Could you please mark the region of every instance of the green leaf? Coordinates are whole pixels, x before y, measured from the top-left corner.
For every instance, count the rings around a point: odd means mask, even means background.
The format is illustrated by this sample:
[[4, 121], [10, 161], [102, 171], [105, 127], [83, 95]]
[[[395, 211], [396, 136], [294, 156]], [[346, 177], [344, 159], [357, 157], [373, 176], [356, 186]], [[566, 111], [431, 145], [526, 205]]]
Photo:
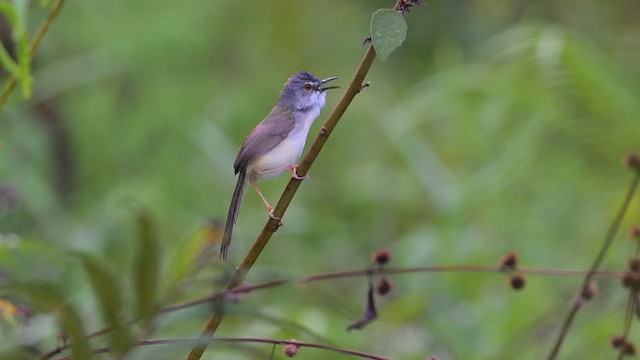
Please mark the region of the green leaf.
[[59, 320], [61, 327], [69, 337], [71, 344], [72, 358], [77, 359], [90, 359], [92, 354], [81, 319], [74, 307], [65, 299], [55, 285], [43, 282], [14, 283], [7, 288], [13, 291], [24, 296], [28, 302], [32, 303], [48, 312], [55, 313]]
[[12, 27], [12, 35], [15, 40], [17, 45], [16, 52], [17, 62], [13, 61], [5, 49], [0, 50], [0, 64], [14, 76], [20, 80], [23, 91], [23, 95], [27, 98], [31, 96], [32, 88], [31, 55], [29, 47], [28, 34], [26, 27], [26, 19], [27, 7], [26, 1], [22, 0], [15, 0], [13, 5], [0, 0], [0, 10], [6, 17]]
[[385, 61], [388, 56], [397, 48], [402, 44], [406, 37], [408, 27], [405, 19], [401, 12], [389, 9], [381, 9], [373, 13], [371, 24], [371, 39], [377, 55], [380, 61]]
[[157, 310], [156, 305], [158, 282], [158, 259], [159, 255], [158, 242], [153, 226], [151, 218], [148, 214], [141, 212], [138, 216], [138, 239], [137, 244], [134, 285], [137, 298], [137, 312], [142, 321], [146, 323], [150, 321]]
[[101, 265], [97, 259], [87, 254], [78, 254], [82, 261], [83, 266], [94, 293], [98, 299], [104, 320], [108, 324], [111, 329], [110, 336], [110, 349], [113, 354], [117, 356], [123, 355], [129, 350], [133, 343], [131, 335], [122, 313], [123, 308], [117, 282], [111, 273]]
[[33, 82], [31, 71], [31, 56], [28, 41], [25, 30], [22, 34], [18, 40], [18, 54], [17, 52], [18, 63], [20, 67], [20, 75], [21, 85], [23, 92], [23, 96], [27, 98], [31, 97], [32, 92]]
[[[0, 64], [9, 72], [14, 76], [20, 77], [20, 68], [17, 62], [14, 61], [9, 54], [4, 46], [0, 46]], [[14, 28], [19, 22], [19, 17], [17, 12], [14, 6], [10, 4], [4, 2], [0, 2], [0, 12], [3, 13], [6, 18]]]
[[188, 238], [181, 241], [181, 245], [175, 252], [169, 264], [169, 273], [168, 275], [169, 283], [173, 286], [179, 283], [189, 276], [196, 267], [196, 263], [207, 243], [206, 229], [201, 229]]
[[6, 70], [13, 75], [17, 77], [20, 76], [20, 68], [18, 65], [11, 57], [4, 46], [0, 46], [0, 63], [4, 68]]

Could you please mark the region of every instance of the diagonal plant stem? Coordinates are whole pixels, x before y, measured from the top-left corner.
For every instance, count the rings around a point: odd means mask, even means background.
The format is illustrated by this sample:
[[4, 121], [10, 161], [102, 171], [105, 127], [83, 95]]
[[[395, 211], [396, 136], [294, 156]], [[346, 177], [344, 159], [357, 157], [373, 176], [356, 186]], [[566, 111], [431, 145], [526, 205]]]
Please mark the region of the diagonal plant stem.
[[[373, 45], [369, 45], [350, 83], [342, 97], [325, 122], [305, 156], [300, 163], [297, 169], [298, 177], [304, 178], [321, 151], [333, 130], [355, 97], [362, 90], [364, 80], [376, 57], [376, 53]], [[231, 289], [241, 284], [273, 234], [280, 227], [280, 221], [273, 218], [282, 218], [285, 212], [301, 184], [302, 180], [291, 177], [274, 210], [273, 217], [268, 220], [263, 229], [239, 265], [227, 284], [226, 289]], [[212, 315], [208, 320], [201, 334], [201, 338], [208, 339], [212, 337], [224, 317], [224, 304], [218, 303]], [[207, 347], [207, 343], [194, 346], [187, 357], [187, 360], [199, 360]], [[396, 0], [393, 8], [397, 10], [404, 0]]]
[[[313, 143], [297, 169], [298, 177], [304, 178], [310, 168], [318, 156], [331, 133], [354, 98], [361, 91], [363, 82], [376, 56], [373, 46], [369, 46], [353, 78], [341, 99], [323, 125]], [[238, 285], [243, 281], [247, 271], [251, 268], [277, 228], [281, 225], [279, 221], [270, 217], [264, 228], [236, 270], [227, 287], [234, 287]], [[282, 218], [285, 212], [303, 181], [292, 177], [283, 192], [274, 210], [274, 218]]]
[[[60, 12], [64, 4], [65, 0], [56, 0], [51, 7], [46, 19], [45, 19], [29, 44], [29, 53], [32, 59], [33, 58], [49, 29]], [[18, 78], [12, 75], [7, 81], [0, 94], [0, 109], [1, 111], [8, 99], [18, 83]]]
[[[305, 156], [298, 166], [297, 173], [301, 179], [305, 176], [319, 154], [331, 133], [357, 94], [362, 90], [363, 82], [376, 56], [374, 48], [370, 45], [359, 65], [354, 76], [342, 97], [325, 122]], [[292, 177], [283, 192], [274, 210], [274, 217], [270, 218], [227, 284], [226, 290], [234, 288], [241, 284], [275, 231], [280, 227], [280, 221], [273, 219], [282, 217], [303, 181]], [[216, 306], [216, 310], [206, 323], [201, 335], [203, 339], [211, 338], [224, 317], [223, 306]], [[199, 360], [207, 347], [207, 342], [194, 346], [186, 360]]]
[[[585, 277], [579, 290], [579, 293], [584, 293], [592, 280], [597, 270], [600, 266], [620, 227], [622, 221], [626, 213], [640, 181], [640, 171], [636, 170], [633, 178], [627, 190], [625, 197], [608, 230], [600, 250], [589, 271]], [[561, 331], [548, 357], [549, 360], [555, 360], [557, 357], [568, 332], [578, 311], [582, 306], [581, 301], [574, 301], [573, 305], [563, 324]]]

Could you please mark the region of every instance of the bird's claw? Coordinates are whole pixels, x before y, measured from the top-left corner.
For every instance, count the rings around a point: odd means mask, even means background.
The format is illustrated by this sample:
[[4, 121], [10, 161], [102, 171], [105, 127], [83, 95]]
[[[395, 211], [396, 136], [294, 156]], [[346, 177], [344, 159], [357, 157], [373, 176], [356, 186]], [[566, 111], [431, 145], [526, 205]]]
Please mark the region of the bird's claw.
[[281, 222], [282, 219], [280, 217], [276, 217], [274, 214], [274, 208], [270, 208], [268, 214], [269, 218], [270, 218], [277, 221]]
[[305, 180], [309, 179], [309, 175], [307, 174], [304, 175], [306, 176], [299, 176], [297, 173], [298, 166], [296, 166], [292, 168], [292, 176], [294, 179], [301, 180]]

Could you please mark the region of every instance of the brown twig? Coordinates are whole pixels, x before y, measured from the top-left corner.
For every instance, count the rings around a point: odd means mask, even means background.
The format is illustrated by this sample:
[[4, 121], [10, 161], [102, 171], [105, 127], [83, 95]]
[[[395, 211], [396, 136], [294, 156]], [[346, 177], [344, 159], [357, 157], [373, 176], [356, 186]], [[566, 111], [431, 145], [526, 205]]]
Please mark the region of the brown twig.
[[[498, 266], [481, 266], [456, 265], [452, 266], [428, 266], [405, 268], [391, 268], [369, 269], [345, 271], [316, 274], [297, 279], [280, 279], [268, 281], [251, 285], [240, 285], [236, 287], [191, 300], [166, 306], [159, 311], [164, 312], [170, 312], [191, 307], [199, 304], [211, 302], [222, 298], [231, 293], [237, 294], [242, 293], [248, 293], [257, 290], [265, 289], [292, 283], [309, 283], [317, 281], [322, 281], [341, 278], [347, 278], [374, 275], [386, 275], [431, 272], [448, 272], [501, 273], [505, 271]], [[580, 270], [535, 268], [519, 267], [517, 272], [525, 274], [548, 276], [584, 276], [588, 271]], [[595, 275], [608, 278], [617, 278], [621, 272], [611, 271], [597, 271]]]
[[[586, 274], [578, 293], [584, 293], [602, 262], [618, 231], [623, 218], [626, 213], [640, 181], [640, 171], [636, 171], [622, 203], [607, 232], [600, 250], [590, 269]], [[573, 305], [563, 324], [559, 335], [548, 357], [549, 360], [556, 359], [566, 336], [578, 311], [582, 306], [581, 301], [574, 301]]]
[[[199, 338], [192, 338], [188, 339], [151, 339], [138, 341], [135, 346], [148, 346], [174, 344], [194, 344], [199, 345], [203, 343], [210, 343], [214, 342], [223, 343], [257, 343], [279, 345], [294, 345], [302, 348], [303, 347], [319, 349], [345, 354], [367, 359], [382, 360], [389, 360], [389, 358], [359, 351], [321, 344], [305, 342], [294, 340], [280, 340], [260, 338], [211, 338], [207, 339]], [[102, 347], [94, 350], [94, 354], [106, 353], [110, 351], [108, 347]], [[59, 360], [71, 360], [71, 357], [64, 357]]]
[[[267, 281], [255, 284], [240, 285], [234, 288], [221, 291], [212, 294], [187, 301], [166, 306], [160, 309], [159, 313], [167, 313], [184, 309], [206, 303], [210, 303], [223, 298], [230, 294], [249, 293], [258, 290], [271, 288], [288, 284], [304, 284], [314, 282], [374, 275], [386, 275], [420, 273], [443, 273], [447, 272], [462, 273], [508, 273], [513, 272], [497, 266], [455, 265], [449, 266], [424, 266], [404, 268], [379, 268], [321, 273], [307, 276], [297, 279], [290, 279], [286, 278]], [[588, 271], [582, 270], [524, 267], [518, 267], [516, 272], [524, 274], [543, 276], [585, 276]], [[594, 275], [605, 278], [616, 279], [620, 276], [621, 272], [604, 270], [595, 272]], [[67, 349], [71, 346], [67, 344], [46, 353], [39, 358], [42, 360], [49, 359]], [[109, 332], [109, 327], [89, 334], [86, 338], [91, 338], [103, 335]]]
[[[304, 178], [337, 124], [357, 94], [362, 90], [364, 80], [376, 57], [374, 46], [369, 45], [350, 83], [342, 97], [325, 122], [305, 156], [300, 163], [297, 169], [298, 178]], [[278, 229], [280, 222], [274, 218], [282, 218], [285, 212], [301, 184], [301, 179], [291, 178], [279, 200], [273, 212], [274, 217], [270, 218], [229, 281], [226, 288], [231, 289], [241, 284], [273, 234]], [[201, 334], [201, 338], [210, 338], [215, 332], [224, 316], [223, 307], [219, 305], [207, 322]], [[206, 344], [195, 346], [187, 356], [187, 360], [199, 360], [206, 349]], [[393, 8], [397, 9], [404, 0], [396, 0]]]
[[[305, 156], [300, 163], [297, 172], [300, 178], [304, 177], [316, 159], [333, 130], [352, 101], [361, 90], [363, 82], [376, 56], [374, 48], [371, 44], [367, 50], [344, 94], [323, 125]], [[241, 284], [273, 234], [281, 223], [273, 218], [282, 218], [289, 205], [301, 184], [302, 180], [297, 179], [292, 177], [283, 192], [274, 210], [273, 217], [268, 220], [263, 229], [239, 265], [225, 288], [230, 289], [234, 288]], [[214, 333], [225, 315], [220, 305], [206, 323], [201, 335], [203, 339], [210, 338]], [[206, 349], [206, 344], [193, 347], [186, 360], [199, 360]]]
[[[33, 58], [50, 27], [55, 19], [59, 14], [64, 4], [64, 0], [56, 0], [51, 7], [47, 17], [43, 22], [31, 41], [29, 45], [29, 51], [31, 58]], [[18, 84], [18, 78], [15, 76], [11, 76], [7, 81], [0, 95], [0, 110], [3, 108], [12, 92]]]
[[[43, 360], [49, 359], [56, 355], [57, 355], [70, 348], [71, 348], [71, 343], [67, 342], [63, 345], [59, 346], [56, 348], [41, 355], [38, 359]], [[111, 327], [107, 327], [96, 331], [85, 336], [86, 339], [90, 339], [96, 337], [107, 334], [111, 331]]]

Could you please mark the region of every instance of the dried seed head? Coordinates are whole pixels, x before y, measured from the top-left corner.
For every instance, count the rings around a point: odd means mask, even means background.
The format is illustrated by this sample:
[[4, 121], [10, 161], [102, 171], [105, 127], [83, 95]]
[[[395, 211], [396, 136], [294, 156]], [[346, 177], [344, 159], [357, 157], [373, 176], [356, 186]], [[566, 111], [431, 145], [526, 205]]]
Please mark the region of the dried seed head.
[[[286, 344], [283, 350], [284, 354], [289, 357], [291, 358], [295, 356], [299, 353], [301, 347], [297, 344], [293, 344], [289, 343], [291, 344]], [[298, 340], [292, 339], [288, 341], [296, 342]]]
[[640, 272], [640, 257], [634, 257], [636, 258], [631, 258], [628, 263], [628, 266], [629, 270], [636, 272]]
[[631, 237], [636, 239], [640, 239], [640, 226], [634, 226], [630, 231], [630, 235]]
[[581, 297], [586, 300], [590, 300], [596, 295], [598, 294], [599, 288], [596, 282], [592, 281], [582, 290]]
[[401, 0], [399, 4], [397, 6], [396, 10], [401, 11], [403, 14], [408, 13], [410, 8], [417, 5], [423, 5], [425, 2], [425, 0]]
[[622, 285], [626, 288], [636, 289], [640, 289], [640, 272], [630, 271], [631, 270], [627, 271], [621, 276], [620, 280]]
[[609, 341], [612, 347], [617, 349], [622, 347], [626, 342], [625, 337], [621, 335], [615, 335], [611, 337]]
[[500, 262], [500, 267], [502, 271], [515, 270], [517, 267], [519, 258], [518, 257], [517, 253], [512, 251], [501, 257]]
[[382, 266], [386, 264], [391, 261], [392, 256], [391, 251], [387, 248], [382, 248], [372, 253], [372, 261], [378, 265]]
[[640, 172], [640, 157], [636, 154], [632, 154], [634, 153], [627, 155], [625, 159], [625, 165], [637, 172]]
[[381, 277], [376, 284], [376, 290], [379, 295], [385, 295], [392, 291], [393, 287], [393, 285], [391, 281], [387, 278], [385, 277]]
[[524, 275], [520, 274], [515, 274], [510, 277], [509, 282], [511, 287], [515, 290], [520, 290], [524, 288], [526, 284], [526, 278]]
[[622, 352], [626, 355], [633, 356], [636, 354], [636, 350], [634, 344], [626, 341], [622, 347]]

